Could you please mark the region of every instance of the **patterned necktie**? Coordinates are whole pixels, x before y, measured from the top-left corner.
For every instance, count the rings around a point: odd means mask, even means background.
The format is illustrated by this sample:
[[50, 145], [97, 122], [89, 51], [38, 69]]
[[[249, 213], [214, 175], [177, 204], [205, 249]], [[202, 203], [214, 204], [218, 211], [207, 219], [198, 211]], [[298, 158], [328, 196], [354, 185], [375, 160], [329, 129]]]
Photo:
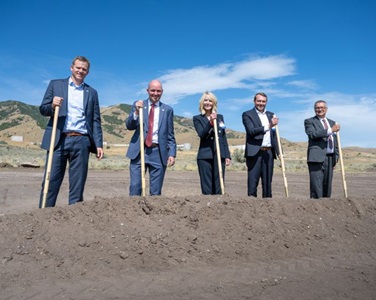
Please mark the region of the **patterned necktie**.
[[[331, 133], [328, 137], [328, 141], [329, 149], [333, 149], [333, 138]], [[328, 128], [328, 125], [326, 121], [326, 119], [322, 119], [324, 126], [324, 127], [327, 131]]]
[[152, 144], [153, 129], [154, 117], [154, 111], [155, 105], [153, 102], [151, 105], [150, 113], [149, 111], [148, 124], [148, 131], [145, 143], [147, 147], [150, 147]]

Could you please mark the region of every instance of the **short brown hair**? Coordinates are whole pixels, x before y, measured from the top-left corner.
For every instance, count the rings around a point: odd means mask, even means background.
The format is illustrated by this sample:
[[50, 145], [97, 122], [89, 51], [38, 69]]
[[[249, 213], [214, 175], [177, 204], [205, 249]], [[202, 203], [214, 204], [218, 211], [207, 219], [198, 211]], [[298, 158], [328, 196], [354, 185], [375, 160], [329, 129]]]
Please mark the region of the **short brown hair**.
[[73, 59], [72, 63], [72, 67], [74, 65], [76, 60], [78, 60], [82, 62], [86, 62], [88, 65], [88, 69], [90, 69], [90, 62], [86, 57], [82, 56], [77, 56]]
[[254, 102], [256, 99], [257, 95], [260, 95], [266, 98], [267, 101], [268, 99], [268, 98], [266, 94], [262, 92], [257, 92], [259, 93], [256, 93], [254, 97]]

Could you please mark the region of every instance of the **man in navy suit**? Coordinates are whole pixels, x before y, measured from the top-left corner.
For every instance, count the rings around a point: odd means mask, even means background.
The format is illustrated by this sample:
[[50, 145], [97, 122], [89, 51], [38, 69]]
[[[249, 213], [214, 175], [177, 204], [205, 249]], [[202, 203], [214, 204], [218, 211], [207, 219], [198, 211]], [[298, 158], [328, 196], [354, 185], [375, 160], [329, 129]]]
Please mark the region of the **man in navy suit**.
[[[100, 108], [97, 91], [84, 82], [85, 77], [89, 74], [90, 64], [88, 59], [82, 56], [77, 56], [73, 61], [71, 67], [71, 77], [64, 79], [52, 80], [49, 84], [39, 109], [41, 114], [50, 118], [43, 137], [41, 148], [45, 149], [49, 151], [52, 133], [53, 121], [55, 114], [55, 109], [58, 105], [60, 108], [58, 117], [54, 152], [45, 207], [54, 207], [64, 176], [67, 164], [69, 161], [69, 205], [83, 201], [83, 194], [88, 171], [88, 163], [90, 152], [96, 153], [98, 159], [103, 158], [103, 136], [101, 124]], [[41, 207], [42, 203], [45, 179], [42, 184], [39, 207]], [[46, 167], [49, 154], [47, 152]]]
[[[142, 108], [144, 124], [145, 151], [144, 155], [145, 159], [145, 165], [149, 172], [149, 177], [150, 181], [149, 190], [149, 195], [161, 195], [166, 168], [175, 164], [176, 150], [176, 144], [174, 130], [173, 115], [173, 109], [160, 101], [163, 91], [161, 82], [157, 80], [152, 80], [147, 87], [148, 99], [134, 102], [132, 109], [125, 123], [128, 130], [135, 130], [133, 135], [126, 155], [130, 160], [130, 181], [129, 196], [140, 196], [142, 192], [141, 171], [140, 138], [139, 108]], [[149, 122], [149, 115], [153, 115], [153, 121]]]
[[305, 131], [308, 137], [307, 162], [309, 170], [310, 180], [310, 198], [314, 198], [331, 197], [332, 186], [333, 170], [338, 160], [339, 153], [336, 134], [334, 134], [340, 130], [340, 125], [336, 123], [333, 120], [326, 118], [327, 108], [326, 102], [323, 100], [319, 100], [314, 103], [315, 116], [304, 121]]
[[257, 188], [261, 177], [262, 182], [262, 198], [272, 198], [272, 180], [274, 164], [274, 159], [279, 155], [275, 130], [271, 130], [278, 124], [278, 120], [271, 111], [266, 111], [267, 97], [266, 93], [257, 93], [254, 97], [254, 108], [243, 113], [242, 115], [242, 119], [246, 132], [246, 140], [245, 151], [246, 163], [248, 171], [248, 180], [247, 184], [248, 188], [248, 196], [257, 197]]

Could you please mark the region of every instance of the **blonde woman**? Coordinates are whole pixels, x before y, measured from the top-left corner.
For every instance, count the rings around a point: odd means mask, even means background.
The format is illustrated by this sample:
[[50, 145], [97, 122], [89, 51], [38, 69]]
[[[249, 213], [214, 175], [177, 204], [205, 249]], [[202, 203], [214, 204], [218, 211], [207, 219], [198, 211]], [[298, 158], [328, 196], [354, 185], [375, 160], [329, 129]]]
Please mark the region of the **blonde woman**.
[[220, 180], [216, 149], [214, 126], [214, 122], [217, 122], [218, 135], [220, 151], [222, 163], [222, 175], [224, 180], [225, 170], [225, 166], [229, 166], [231, 163], [231, 158], [226, 136], [224, 120], [223, 115], [217, 113], [218, 102], [216, 96], [210, 92], [205, 92], [200, 99], [199, 104], [199, 108], [200, 114], [193, 117], [193, 122], [197, 133], [200, 139], [200, 143], [197, 156], [197, 162], [200, 179], [202, 195], [221, 194]]

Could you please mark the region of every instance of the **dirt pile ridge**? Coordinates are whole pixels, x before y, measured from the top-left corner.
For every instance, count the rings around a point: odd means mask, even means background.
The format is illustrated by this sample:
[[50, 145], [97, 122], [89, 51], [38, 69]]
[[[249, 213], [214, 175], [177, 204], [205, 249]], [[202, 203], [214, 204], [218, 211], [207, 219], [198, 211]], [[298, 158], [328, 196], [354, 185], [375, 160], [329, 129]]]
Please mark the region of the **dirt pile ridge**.
[[0, 252], [2, 256], [2, 278], [11, 278], [21, 282], [30, 278], [41, 279], [48, 274], [48, 278], [73, 278], [101, 272], [102, 275], [113, 275], [120, 270], [130, 268], [164, 269], [182, 265], [229, 264], [233, 262], [265, 261], [341, 252], [356, 251], [366, 252], [370, 250], [369, 238], [376, 236], [375, 220], [376, 206], [372, 201], [351, 201], [340, 199], [333, 199], [329, 201], [310, 201], [294, 199], [252, 200], [245, 198], [236, 199], [226, 196], [219, 196], [162, 198], [154, 197], [105, 199], [101, 198], [68, 207], [40, 210], [14, 215], [5, 215], [0, 218], [1, 230]]
[[[99, 195], [88, 201], [71, 206], [60, 200], [57, 207], [40, 210], [35, 208], [40, 187], [31, 179], [22, 184], [30, 187], [27, 191], [15, 183], [13, 188], [10, 175], [4, 174], [7, 192], [1, 204], [0, 227], [0, 299], [230, 299], [376, 299], [376, 197], [369, 182], [374, 182], [371, 175], [349, 175], [350, 199], [341, 198], [340, 182], [336, 182], [333, 199], [310, 200], [306, 197], [299, 197], [299, 191], [307, 189], [307, 180], [298, 174], [291, 186], [292, 196], [284, 198], [280, 180], [276, 182], [276, 196], [268, 200], [244, 196], [244, 174], [233, 173], [228, 181], [227, 194], [222, 196], [198, 196], [196, 183], [191, 172], [169, 177], [170, 184], [166, 186], [166, 196], [154, 197], [113, 196], [127, 180], [116, 173], [91, 173], [88, 190]], [[31, 173], [19, 173], [18, 180], [29, 177]], [[66, 195], [66, 185], [60, 195]]]

